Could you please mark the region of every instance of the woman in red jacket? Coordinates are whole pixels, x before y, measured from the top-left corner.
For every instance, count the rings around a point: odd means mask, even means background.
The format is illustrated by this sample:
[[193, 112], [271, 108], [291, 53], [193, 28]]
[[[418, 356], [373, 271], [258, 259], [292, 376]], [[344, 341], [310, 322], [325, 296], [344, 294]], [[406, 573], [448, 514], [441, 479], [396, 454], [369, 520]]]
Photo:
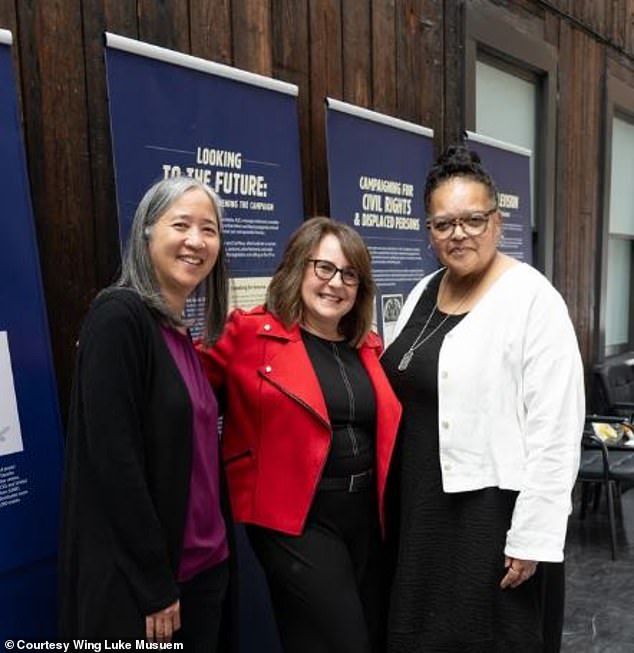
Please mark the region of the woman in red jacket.
[[223, 451], [235, 521], [248, 524], [249, 539], [265, 571], [285, 653], [368, 653], [377, 648], [379, 615], [379, 561], [385, 484], [401, 410], [379, 363], [380, 339], [370, 331], [375, 293], [368, 250], [355, 230], [327, 218], [313, 218], [304, 223], [292, 236], [268, 289], [265, 307], [232, 313], [223, 335], [213, 348], [200, 348], [208, 377], [225, 396]]

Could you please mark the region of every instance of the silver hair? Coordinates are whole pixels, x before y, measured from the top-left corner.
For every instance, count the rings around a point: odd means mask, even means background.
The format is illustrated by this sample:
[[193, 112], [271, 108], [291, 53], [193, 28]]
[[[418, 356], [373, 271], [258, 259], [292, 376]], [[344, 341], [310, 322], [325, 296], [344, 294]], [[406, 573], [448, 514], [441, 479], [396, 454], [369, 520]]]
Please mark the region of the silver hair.
[[137, 292], [146, 305], [156, 313], [160, 319], [174, 326], [185, 326], [183, 318], [171, 310], [161, 293], [149, 252], [149, 241], [154, 225], [167, 210], [189, 190], [199, 189], [206, 193], [210, 200], [217, 216], [220, 238], [218, 258], [212, 271], [192, 293], [202, 300], [205, 319], [205, 339], [211, 344], [221, 333], [227, 315], [228, 274], [224, 250], [223, 211], [220, 198], [209, 186], [193, 178], [187, 177], [172, 177], [158, 182], [148, 189], [137, 207], [129, 234], [122, 261], [121, 273], [114, 286], [129, 288]]

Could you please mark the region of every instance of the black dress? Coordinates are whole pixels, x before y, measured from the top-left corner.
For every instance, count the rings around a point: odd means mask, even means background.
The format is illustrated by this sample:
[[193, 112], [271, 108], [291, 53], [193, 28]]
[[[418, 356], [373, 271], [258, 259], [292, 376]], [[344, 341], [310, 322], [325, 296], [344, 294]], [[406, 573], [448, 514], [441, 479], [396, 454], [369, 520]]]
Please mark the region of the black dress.
[[542, 651], [539, 574], [517, 588], [501, 590], [499, 584], [504, 574], [504, 545], [517, 493], [492, 487], [470, 492], [448, 493], [443, 492], [439, 456], [437, 375], [439, 350], [444, 337], [464, 316], [447, 315], [436, 310], [425, 331], [426, 335], [433, 333], [416, 352], [407, 369], [399, 372], [397, 366], [432, 311], [435, 304], [441, 275], [436, 275], [425, 290], [405, 328], [383, 356], [382, 363], [404, 409], [390, 490], [398, 515], [395, 551], [396, 564], [392, 586], [388, 628], [388, 653], [454, 652], [459, 653], [525, 653]]

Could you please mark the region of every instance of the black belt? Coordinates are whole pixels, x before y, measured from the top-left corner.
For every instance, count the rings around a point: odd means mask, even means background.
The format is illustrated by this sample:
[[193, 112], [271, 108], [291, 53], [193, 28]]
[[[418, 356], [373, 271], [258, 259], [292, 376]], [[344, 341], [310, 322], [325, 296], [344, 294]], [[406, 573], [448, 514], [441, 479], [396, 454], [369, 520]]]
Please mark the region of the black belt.
[[333, 490], [346, 491], [351, 493], [366, 489], [372, 485], [373, 469], [370, 469], [363, 472], [354, 474], [344, 477], [330, 477], [322, 478], [319, 483], [318, 489], [328, 491]]

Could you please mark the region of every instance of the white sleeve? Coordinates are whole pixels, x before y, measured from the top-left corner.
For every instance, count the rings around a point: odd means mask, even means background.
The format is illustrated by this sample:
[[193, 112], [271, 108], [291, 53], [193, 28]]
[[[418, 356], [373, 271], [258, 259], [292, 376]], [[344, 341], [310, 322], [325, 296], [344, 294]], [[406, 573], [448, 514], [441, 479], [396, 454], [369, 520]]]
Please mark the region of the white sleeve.
[[525, 479], [517, 499], [510, 529], [507, 534], [505, 554], [513, 558], [557, 562], [562, 560], [568, 518], [571, 508], [571, 494], [578, 470], [581, 438], [585, 416], [583, 368], [576, 337], [565, 303], [557, 291], [549, 285], [538, 291], [529, 310], [524, 339], [522, 376], [524, 412]]

